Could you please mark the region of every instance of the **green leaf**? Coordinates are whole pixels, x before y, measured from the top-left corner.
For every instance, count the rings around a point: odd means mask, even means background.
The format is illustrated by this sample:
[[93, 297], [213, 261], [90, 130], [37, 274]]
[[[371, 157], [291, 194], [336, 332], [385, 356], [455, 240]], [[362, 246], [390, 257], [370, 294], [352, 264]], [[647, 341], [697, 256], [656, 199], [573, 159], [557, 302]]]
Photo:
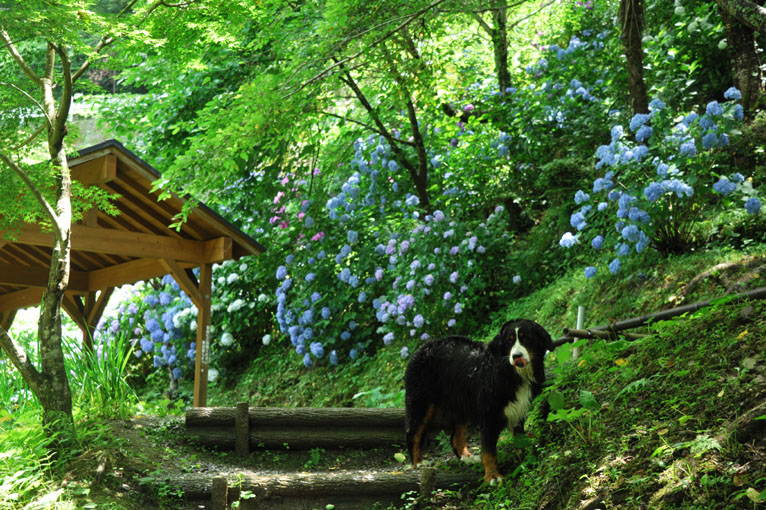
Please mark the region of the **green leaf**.
[[551, 391], [548, 396], [548, 401], [550, 406], [553, 411], [557, 411], [564, 408], [564, 397], [562, 393], [557, 391]]
[[595, 398], [592, 392], [584, 390], [580, 390], [580, 402], [583, 407], [587, 409], [597, 410], [601, 407], [598, 402]]

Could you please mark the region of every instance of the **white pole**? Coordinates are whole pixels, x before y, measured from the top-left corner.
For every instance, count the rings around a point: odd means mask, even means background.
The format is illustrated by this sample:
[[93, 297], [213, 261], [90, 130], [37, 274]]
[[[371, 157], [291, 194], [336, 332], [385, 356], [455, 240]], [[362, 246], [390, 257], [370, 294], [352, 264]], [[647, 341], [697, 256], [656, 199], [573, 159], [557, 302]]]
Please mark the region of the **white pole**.
[[[581, 330], [584, 329], [585, 317], [585, 306], [578, 306], [577, 315], [577, 323], [576, 327]], [[579, 358], [581, 351], [581, 347], [575, 347], [573, 350], [572, 355], [574, 359]]]

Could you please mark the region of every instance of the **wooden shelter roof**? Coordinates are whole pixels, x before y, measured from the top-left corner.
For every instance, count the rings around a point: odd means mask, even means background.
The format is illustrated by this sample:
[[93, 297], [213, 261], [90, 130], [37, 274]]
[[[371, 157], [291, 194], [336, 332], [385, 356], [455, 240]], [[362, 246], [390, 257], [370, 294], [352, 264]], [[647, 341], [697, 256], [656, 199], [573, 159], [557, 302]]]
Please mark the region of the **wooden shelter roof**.
[[[185, 199], [177, 196], [161, 201], [157, 199], [159, 192], [152, 192], [152, 183], [161, 177], [160, 173], [115, 140], [109, 140], [82, 150], [69, 161], [73, 178], [87, 185], [94, 185], [119, 195], [115, 204], [120, 214], [113, 217], [99, 211], [91, 210], [82, 222], [73, 225], [69, 294], [86, 295], [125, 284], [199, 266], [263, 252], [264, 247], [203, 204], [196, 206], [178, 232], [169, 226], [185, 204]], [[0, 238], [0, 312], [6, 312], [39, 304], [48, 276], [53, 235], [45, 232], [35, 225], [24, 225], [14, 240]]]

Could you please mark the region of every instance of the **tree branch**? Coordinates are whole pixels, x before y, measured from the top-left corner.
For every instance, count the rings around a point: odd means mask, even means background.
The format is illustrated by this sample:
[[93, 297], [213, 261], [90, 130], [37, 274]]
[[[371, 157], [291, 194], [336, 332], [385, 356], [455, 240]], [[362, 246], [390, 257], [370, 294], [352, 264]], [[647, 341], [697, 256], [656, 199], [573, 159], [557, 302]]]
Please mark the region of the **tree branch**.
[[474, 11], [470, 12], [473, 16], [478, 22], [483, 29], [491, 36], [492, 36], [493, 32], [493, 30], [491, 26], [486, 22], [480, 14]]
[[61, 61], [63, 78], [62, 95], [59, 102], [59, 106], [55, 122], [54, 131], [64, 134], [66, 129], [66, 124], [71, 106], [72, 94], [72, 85], [73, 81], [71, 71], [71, 63], [68, 56], [66, 46], [62, 45], [56, 45], [55, 49], [59, 56]]
[[[112, 37], [104, 36], [94, 48], [94, 52], [97, 54], [105, 47], [113, 43], [116, 39]], [[93, 60], [87, 59], [80, 67], [72, 76], [72, 83], [76, 82], [80, 77], [88, 68], [91, 64]]]
[[759, 5], [749, 0], [716, 0], [716, 3], [724, 10], [741, 23], [757, 32], [762, 33], [766, 27], [766, 8]]
[[24, 95], [38, 107], [45, 116], [49, 126], [52, 126], [52, 122], [43, 106], [35, 99], [29, 94], [25, 91], [14, 84], [6, 82], [0, 82], [0, 86], [7, 86], [13, 88]]
[[[516, 20], [511, 24], [507, 26], [507, 31], [515, 27], [520, 24], [524, 21], [534, 16], [551, 5], [558, 0], [550, 0], [546, 3], [541, 5], [539, 8], [528, 15]], [[519, 2], [522, 3], [524, 2]]]
[[301, 84], [294, 90], [283, 97], [285, 98], [290, 97], [310, 84], [324, 78], [333, 70], [354, 59], [383, 42], [435, 7], [447, 0], [436, 0], [422, 9], [408, 16], [402, 23], [379, 38], [366, 47], [362, 49], [350, 56], [340, 60], [337, 60], [331, 65]]
[[57, 215], [50, 203], [44, 197], [39, 189], [24, 170], [4, 153], [0, 151], [0, 161], [2, 161], [20, 178], [32, 193], [36, 200], [42, 207], [46, 214], [49, 218], [57, 235], [61, 238], [61, 233], [58, 226]]
[[37, 85], [42, 85], [42, 80], [27, 64], [11, 40], [9, 35], [4, 28], [0, 27], [0, 37], [6, 46], [6, 47], [13, 58], [26, 75]]
[[[321, 111], [320, 113], [328, 116], [349, 122], [362, 126], [371, 131], [383, 136], [386, 136], [384, 132], [369, 124], [350, 118], [339, 115], [329, 112], [325, 111]], [[410, 146], [415, 146], [412, 142], [398, 138], [392, 136], [393, 139], [399, 143]]]
[[11, 148], [12, 151], [17, 151], [26, 145], [30, 143], [46, 128], [46, 124], [41, 124], [28, 138], [19, 144]]
[[4, 328], [0, 327], [0, 348], [5, 351], [12, 363], [21, 374], [23, 378], [29, 385], [34, 394], [37, 395], [42, 385], [42, 376], [31, 362], [22, 347], [15, 342]]

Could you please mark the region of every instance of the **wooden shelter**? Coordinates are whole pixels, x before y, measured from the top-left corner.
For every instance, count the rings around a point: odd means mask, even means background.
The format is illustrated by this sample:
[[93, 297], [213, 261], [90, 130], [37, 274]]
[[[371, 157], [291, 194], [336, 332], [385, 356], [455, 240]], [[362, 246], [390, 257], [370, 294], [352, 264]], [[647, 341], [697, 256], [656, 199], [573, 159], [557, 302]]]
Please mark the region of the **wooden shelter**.
[[[64, 309], [81, 329], [87, 346], [114, 288], [121, 285], [171, 274], [198, 309], [194, 398], [194, 407], [204, 407], [206, 403], [211, 303], [212, 264], [264, 252], [264, 247], [203, 204], [196, 206], [179, 230], [169, 227], [186, 201], [175, 195], [164, 201], [157, 200], [158, 192], [151, 192], [153, 183], [161, 174], [114, 139], [78, 151], [69, 161], [73, 179], [89, 186], [96, 186], [119, 195], [115, 204], [120, 213], [113, 217], [96, 210], [87, 211], [83, 221], [72, 226], [70, 283], [63, 302]], [[48, 277], [54, 235], [35, 225], [24, 225], [13, 239], [0, 238], [0, 324], [8, 329], [18, 309], [39, 305]], [[198, 278], [191, 270], [200, 267]]]

